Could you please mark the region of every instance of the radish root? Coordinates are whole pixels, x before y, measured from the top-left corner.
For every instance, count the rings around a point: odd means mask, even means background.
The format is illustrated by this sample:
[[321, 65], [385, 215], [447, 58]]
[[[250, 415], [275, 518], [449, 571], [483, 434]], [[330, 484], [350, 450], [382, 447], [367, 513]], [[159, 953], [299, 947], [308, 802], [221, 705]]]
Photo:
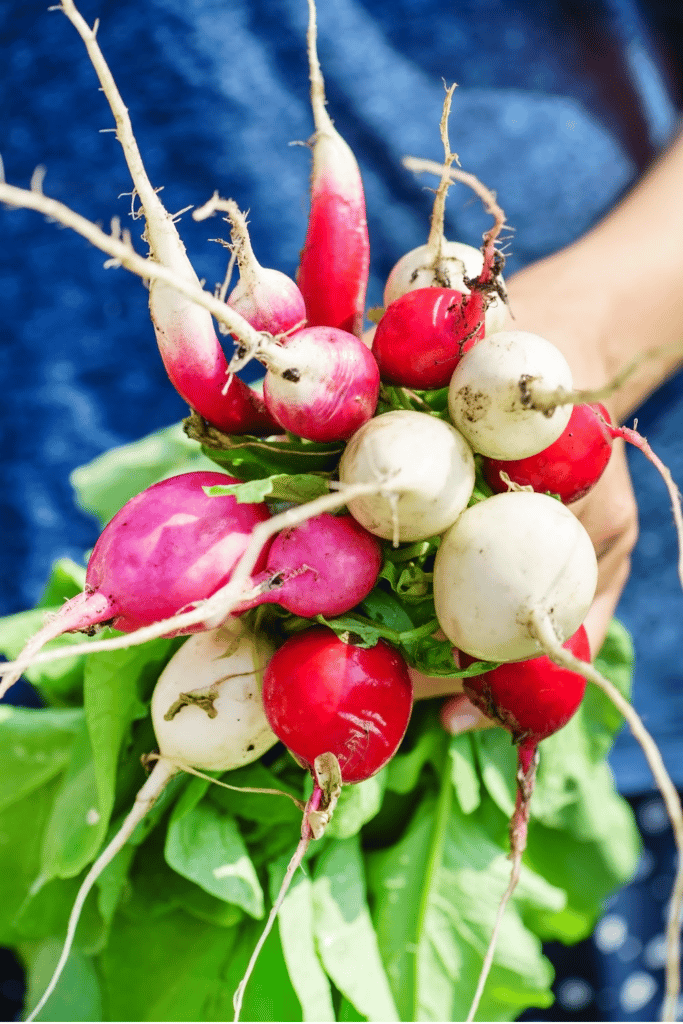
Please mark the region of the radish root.
[[547, 614], [539, 610], [533, 610], [529, 617], [529, 629], [539, 640], [545, 653], [558, 664], [581, 674], [605, 693], [625, 719], [643, 751], [665, 804], [671, 823], [678, 855], [678, 864], [669, 909], [666, 938], [665, 995], [662, 1011], [661, 1020], [667, 1022], [676, 1021], [678, 996], [680, 991], [680, 920], [683, 907], [683, 809], [676, 789], [667, 771], [658, 748], [637, 712], [619, 690], [591, 664], [578, 659], [563, 647]]

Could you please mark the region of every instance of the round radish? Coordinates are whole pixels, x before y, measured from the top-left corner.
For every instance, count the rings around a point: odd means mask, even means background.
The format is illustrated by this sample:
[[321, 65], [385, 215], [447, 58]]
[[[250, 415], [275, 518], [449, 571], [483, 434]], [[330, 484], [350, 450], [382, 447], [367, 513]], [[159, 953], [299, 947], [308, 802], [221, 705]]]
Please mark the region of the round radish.
[[372, 352], [379, 366], [380, 376], [383, 381], [396, 385], [427, 390], [446, 387], [461, 356], [485, 334], [482, 319], [483, 303], [468, 300], [467, 295], [449, 288], [432, 287], [412, 290], [398, 298], [387, 307], [374, 334]]
[[380, 542], [351, 516], [324, 513], [277, 534], [269, 551], [266, 569], [251, 578], [257, 593], [238, 607], [236, 613], [263, 603], [276, 603], [297, 615], [312, 618], [318, 615], [333, 616], [348, 611], [365, 598], [374, 586], [382, 566], [383, 552]]
[[505, 473], [514, 484], [532, 487], [534, 491], [556, 493], [566, 505], [584, 496], [600, 478], [610, 459], [612, 447], [612, 436], [609, 431], [610, 417], [604, 406], [597, 403], [593, 405], [577, 405], [573, 407], [568, 424], [558, 439], [545, 449], [524, 459], [514, 460], [484, 459], [482, 465], [484, 477], [495, 492], [504, 493], [509, 488], [500, 473]]
[[381, 639], [373, 648], [361, 648], [342, 641], [326, 627], [315, 627], [292, 637], [276, 652], [266, 668], [263, 689], [263, 701], [266, 715], [273, 731], [304, 767], [311, 769], [318, 755], [330, 752], [338, 759], [343, 783], [356, 783], [376, 774], [394, 755], [406, 730], [412, 709], [412, 689], [406, 664], [400, 655]]
[[455, 521], [467, 504], [474, 488], [475, 472], [473, 455], [462, 435], [448, 423], [427, 414], [399, 409], [371, 419], [349, 440], [339, 465], [339, 480], [348, 484], [372, 481], [385, 474], [391, 478], [391, 494], [368, 495], [348, 501], [349, 512], [370, 532], [386, 539], [396, 538], [399, 542], [421, 540], [442, 532]]
[[571, 370], [562, 353], [544, 338], [523, 331], [503, 331], [484, 338], [462, 357], [455, 369], [450, 383], [448, 403], [451, 419], [477, 452], [495, 459], [519, 459], [536, 454], [549, 446], [563, 433], [571, 414], [571, 405], [556, 406], [549, 414], [533, 408], [533, 391], [546, 392], [562, 388], [569, 392], [573, 386]]
[[[484, 258], [481, 250], [464, 243], [450, 241], [440, 238], [440, 247], [436, 255], [433, 247], [426, 243], [408, 252], [395, 264], [386, 281], [383, 299], [386, 309], [400, 297], [410, 291], [433, 287], [452, 289], [464, 295], [470, 295], [470, 285], [481, 273], [484, 263]], [[503, 329], [507, 313], [505, 304], [496, 294], [488, 304], [485, 314], [485, 330], [487, 335]], [[503, 280], [498, 278], [501, 285]]]
[[435, 609], [442, 630], [456, 647], [481, 660], [506, 662], [532, 657], [543, 648], [529, 627], [530, 613], [541, 610], [548, 614], [561, 641], [573, 634], [583, 620], [593, 599], [597, 583], [597, 562], [590, 536], [572, 512], [551, 496], [529, 492], [513, 492], [494, 496], [467, 509], [444, 536], [435, 558], [433, 582]]

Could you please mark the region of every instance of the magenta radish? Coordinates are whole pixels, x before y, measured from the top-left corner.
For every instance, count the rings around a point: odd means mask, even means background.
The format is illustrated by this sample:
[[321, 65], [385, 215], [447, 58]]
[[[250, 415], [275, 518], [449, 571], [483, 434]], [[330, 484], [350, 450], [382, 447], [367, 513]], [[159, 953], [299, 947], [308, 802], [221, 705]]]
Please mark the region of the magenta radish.
[[[232, 496], [207, 497], [204, 487], [238, 482], [225, 474], [200, 471], [172, 477], [155, 484], [128, 501], [104, 529], [90, 555], [84, 592], [66, 602], [57, 614], [25, 646], [14, 669], [6, 675], [0, 689], [2, 696], [17, 679], [32, 657], [46, 642], [67, 632], [85, 630], [105, 622], [126, 633], [170, 617], [193, 603], [207, 598], [225, 584], [246, 548], [253, 528], [270, 517], [265, 505], [240, 503]], [[257, 572], [264, 566], [266, 550], [258, 561]]]
[[336, 130], [327, 112], [323, 79], [317, 55], [315, 4], [309, 0], [308, 46], [311, 88], [311, 102], [315, 126], [311, 183], [311, 205], [306, 236], [297, 275], [297, 282], [304, 299], [309, 325], [337, 328], [361, 337], [370, 257], [364, 192], [360, 172], [352, 151]]
[[391, 303], [386, 309], [376, 328], [372, 345], [372, 352], [378, 364], [382, 381], [395, 385], [426, 390], [446, 387], [461, 356], [485, 334], [479, 310], [462, 292], [448, 288], [430, 287], [409, 291]]
[[229, 306], [241, 314], [255, 330], [268, 332], [273, 335], [286, 333], [304, 326], [306, 321], [306, 310], [303, 297], [295, 282], [278, 270], [261, 266], [254, 253], [248, 231], [246, 218], [233, 200], [220, 204], [226, 210], [232, 226], [231, 237], [239, 269], [239, 282], [231, 292], [227, 300]]
[[348, 332], [330, 327], [314, 327], [301, 330], [287, 337], [275, 340], [263, 335], [254, 348], [240, 347], [230, 367], [238, 368], [254, 356], [267, 366], [264, 384], [264, 399], [270, 414], [286, 429], [308, 440], [322, 442], [345, 440], [374, 415], [379, 395], [379, 372], [376, 361], [364, 343]]
[[475, 472], [473, 455], [462, 435], [448, 423], [427, 414], [405, 410], [397, 410], [373, 418], [354, 435], [346, 446], [339, 465], [339, 478], [345, 484], [370, 483], [381, 474], [391, 480], [392, 494], [375, 493], [352, 499], [348, 503], [349, 512], [370, 532], [380, 537], [398, 542], [421, 540], [443, 532], [454, 522], [466, 506], [474, 488]]
[[466, 509], [442, 539], [435, 558], [433, 582], [436, 615], [444, 633], [457, 648], [481, 660], [507, 662], [533, 657], [543, 649], [531, 624], [534, 614], [548, 615], [561, 642], [574, 633], [582, 623], [594, 597], [597, 583], [597, 561], [590, 537], [580, 522], [562, 503], [547, 495], [530, 492], [512, 492], [493, 496]]
[[[517, 796], [515, 809], [510, 822], [510, 839], [512, 867], [510, 881], [499, 905], [495, 923], [467, 1021], [473, 1021], [491, 966], [503, 914], [519, 880], [522, 856], [526, 846], [530, 804], [534, 787], [539, 743], [565, 726], [578, 709], [584, 695], [586, 681], [583, 675], [557, 664], [545, 655], [531, 660], [502, 665], [490, 672], [463, 680], [465, 691], [477, 707], [508, 730], [518, 748]], [[570, 654], [584, 662], [590, 662], [590, 651], [585, 628], [581, 626], [563, 646]], [[461, 664], [468, 664], [467, 656], [461, 658]]]
[[244, 991], [260, 951], [272, 927], [293, 876], [300, 864], [311, 840], [321, 838], [334, 809], [342, 785], [360, 782], [376, 774], [394, 755], [405, 733], [412, 709], [413, 693], [407, 666], [402, 657], [382, 640], [373, 648], [361, 648], [343, 641], [326, 627], [315, 627], [289, 638], [269, 661], [264, 678], [263, 703], [270, 726], [297, 761], [312, 774], [315, 785], [304, 812], [300, 842], [292, 858], [265, 927], [234, 997], [235, 1021], [239, 1020]]
[[271, 545], [265, 570], [251, 577], [255, 593], [236, 608], [235, 614], [264, 603], [276, 603], [298, 616], [312, 618], [318, 615], [331, 616], [343, 614], [367, 597], [374, 586], [382, 566], [383, 556], [381, 543], [350, 516], [325, 513], [278, 534]]
[[520, 459], [540, 452], [557, 440], [567, 426], [571, 413], [571, 405], [557, 405], [550, 411], [539, 411], [533, 404], [533, 391], [543, 392], [564, 389], [569, 393], [573, 385], [571, 370], [564, 356], [554, 345], [537, 335], [520, 331], [504, 331], [483, 338], [461, 358], [456, 367], [449, 386], [448, 404], [451, 420], [467, 439], [476, 452], [494, 459]]
[[558, 495], [564, 504], [569, 504], [584, 496], [599, 480], [609, 461], [612, 449], [611, 420], [605, 407], [597, 403], [574, 406], [568, 423], [560, 437], [548, 447], [535, 455], [517, 460], [482, 459], [482, 467], [485, 478], [494, 491], [501, 494], [508, 490], [508, 484], [501, 474], [506, 474], [510, 481], [518, 486], [529, 487], [540, 493], [547, 492]]
[[125, 844], [173, 777], [182, 770], [229, 771], [254, 761], [277, 742], [265, 716], [261, 696], [263, 671], [273, 649], [264, 639], [250, 633], [242, 623], [231, 620], [221, 628], [189, 638], [163, 670], [153, 692], [151, 710], [160, 755], [120, 829], [94, 863], [81, 885], [70, 915], [64, 947], [49, 984], [27, 1021], [34, 1021], [56, 987], [71, 950], [80, 916], [87, 897], [103, 871]]

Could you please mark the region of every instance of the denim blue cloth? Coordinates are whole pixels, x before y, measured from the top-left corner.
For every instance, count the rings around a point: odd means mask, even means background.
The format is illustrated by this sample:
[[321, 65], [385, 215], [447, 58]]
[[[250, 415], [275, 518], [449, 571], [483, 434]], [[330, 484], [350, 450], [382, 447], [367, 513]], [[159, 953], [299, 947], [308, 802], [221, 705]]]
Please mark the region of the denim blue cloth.
[[[433, 181], [415, 179], [400, 166], [405, 153], [440, 159], [438, 127], [445, 81], [458, 81], [451, 118], [451, 139], [463, 165], [495, 189], [515, 230], [509, 245], [508, 274], [574, 240], [609, 210], [676, 128], [675, 55], [666, 55], [651, 11], [630, 0], [597, 3], [412, 0], [336, 0], [319, 5], [319, 48], [331, 114], [358, 156], [366, 184], [373, 263], [368, 303], [380, 304], [383, 280], [398, 256], [426, 239]], [[79, 557], [96, 539], [96, 526], [71, 506], [69, 470], [107, 449], [181, 418], [186, 409], [168, 383], [158, 357], [141, 284], [122, 270], [103, 269], [103, 258], [80, 239], [28, 212], [2, 210], [0, 260], [2, 487], [0, 494], [0, 612], [18, 611], [36, 600], [53, 557]], [[305, 230], [309, 153], [291, 144], [312, 134], [304, 40], [307, 14], [304, 0], [86, 0], [81, 7], [88, 21], [101, 17], [99, 39], [128, 104], [148, 171], [171, 211], [202, 202], [216, 189], [249, 210], [254, 247], [261, 262], [293, 273]], [[0, 148], [9, 182], [26, 185], [36, 164], [47, 165], [46, 191], [99, 222], [127, 214], [130, 184], [119, 146], [111, 132], [112, 119], [76, 32], [61, 13], [48, 13], [44, 0], [7, 0], [0, 6], [1, 70]], [[676, 749], [683, 734], [682, 601], [675, 573], [675, 540], [663, 485], [637, 452], [631, 458], [643, 528], [620, 613], [634, 635], [638, 657], [635, 699], [679, 784], [683, 784], [683, 761]], [[642, 409], [639, 426], [679, 480], [683, 480], [683, 380], [675, 378]], [[228, 233], [222, 222], [195, 224], [187, 213], [179, 225], [199, 274], [211, 284], [222, 278], [226, 252], [208, 239]], [[488, 221], [478, 202], [460, 185], [448, 199], [447, 236], [478, 244]], [[612, 755], [618, 782], [629, 793], [650, 787], [649, 772], [635, 745], [625, 736]]]

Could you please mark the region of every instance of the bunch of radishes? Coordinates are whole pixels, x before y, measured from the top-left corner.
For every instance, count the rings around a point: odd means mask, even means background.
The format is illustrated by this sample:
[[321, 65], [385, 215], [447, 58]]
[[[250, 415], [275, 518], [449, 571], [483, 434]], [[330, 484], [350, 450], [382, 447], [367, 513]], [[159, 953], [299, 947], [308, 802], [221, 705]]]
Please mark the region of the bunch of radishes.
[[[179, 770], [225, 771], [256, 758], [279, 738], [314, 779], [313, 794], [303, 809], [302, 842], [287, 877], [333, 811], [339, 785], [368, 779], [394, 755], [406, 730], [413, 703], [409, 666], [403, 654], [381, 639], [373, 645], [319, 623], [356, 609], [377, 585], [387, 547], [440, 538], [433, 566], [433, 598], [437, 623], [454, 648], [453, 677], [465, 674], [472, 662], [502, 663], [484, 674], [467, 674], [465, 690], [480, 708], [510, 731], [519, 749], [519, 799], [510, 829], [516, 874], [524, 844], [538, 743], [568, 722], [582, 699], [586, 679], [574, 669], [591, 660], [582, 623], [596, 592], [597, 563], [590, 537], [567, 505], [586, 494], [606, 468], [616, 430], [601, 405], [576, 404], [571, 371], [561, 352], [538, 335], [503, 329], [506, 316], [503, 259], [495, 244], [504, 222], [500, 211], [480, 250], [443, 238], [443, 205], [450, 180], [457, 175], [445, 132], [451, 89], [441, 125], [446, 155], [428, 242], [401, 259], [386, 281], [385, 306], [369, 348], [362, 336], [369, 255], [364, 195], [357, 162], [328, 117], [315, 44], [315, 8], [310, 0], [309, 56], [315, 126], [310, 218], [296, 282], [259, 264], [251, 248], [245, 219], [234, 202], [213, 199], [198, 216], [226, 211], [240, 277], [220, 318], [238, 346], [228, 364], [207, 308], [151, 271], [150, 310], [160, 351], [172, 383], [229, 451], [245, 439], [276, 437], [281, 447], [338, 443], [343, 450], [335, 471], [321, 474], [323, 496], [276, 515], [262, 502], [239, 501], [238, 480], [223, 473], [193, 472], [159, 482], [129, 501], [106, 527], [91, 554], [83, 593], [66, 604], [4, 672], [3, 693], [29, 663], [51, 657], [39, 648], [62, 633], [109, 625], [126, 634], [97, 646], [122, 646], [156, 636], [194, 632], [159, 680], [152, 703], [159, 758], [126, 823], [87, 875], [73, 909], [65, 950], [36, 1016], [63, 969], [86, 894], [170, 778]], [[146, 225], [151, 259], [186, 285], [199, 286], [176, 227], [146, 175], [125, 109], [92, 32], [69, 0], [62, 7], [83, 37], [113, 111]], [[277, 643], [253, 631], [250, 610], [273, 602], [299, 620], [292, 636]], [[233, 374], [253, 357], [266, 366], [262, 398]], [[238, 1015], [246, 976], [235, 1001]]]

